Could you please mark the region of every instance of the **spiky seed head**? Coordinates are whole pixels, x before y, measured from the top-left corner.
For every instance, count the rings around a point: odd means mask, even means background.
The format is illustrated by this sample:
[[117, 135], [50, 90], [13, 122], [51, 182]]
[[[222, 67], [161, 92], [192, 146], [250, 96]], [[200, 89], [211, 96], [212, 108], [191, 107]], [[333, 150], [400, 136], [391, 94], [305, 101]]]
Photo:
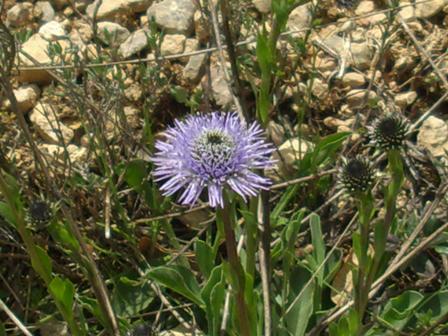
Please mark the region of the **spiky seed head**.
[[368, 127], [369, 132], [369, 136], [373, 144], [378, 147], [385, 150], [399, 149], [403, 147], [405, 143], [407, 133], [409, 129], [409, 121], [399, 114], [395, 113], [393, 114], [389, 114], [384, 117], [378, 119], [374, 121], [373, 126]]
[[372, 188], [374, 180], [374, 170], [369, 160], [366, 158], [358, 155], [356, 157], [348, 159], [343, 159], [341, 167], [339, 173], [339, 180], [342, 187], [352, 194], [365, 192]]
[[34, 224], [40, 225], [44, 225], [48, 223], [50, 221], [52, 214], [49, 204], [45, 201], [41, 200], [32, 201], [29, 207], [29, 217]]

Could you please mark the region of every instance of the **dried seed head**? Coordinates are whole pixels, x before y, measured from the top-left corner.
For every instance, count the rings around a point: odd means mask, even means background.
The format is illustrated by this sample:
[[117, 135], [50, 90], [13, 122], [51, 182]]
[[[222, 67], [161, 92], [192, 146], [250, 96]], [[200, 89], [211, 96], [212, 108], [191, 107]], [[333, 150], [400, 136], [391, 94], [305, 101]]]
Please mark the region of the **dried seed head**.
[[341, 185], [344, 188], [350, 193], [366, 192], [372, 187], [374, 180], [374, 171], [372, 166], [369, 160], [365, 158], [360, 156], [356, 156], [355, 158], [348, 159], [344, 159], [339, 173], [339, 177]]
[[399, 149], [403, 147], [405, 143], [406, 135], [409, 128], [409, 122], [399, 114], [389, 114], [384, 117], [377, 119], [371, 127], [368, 127], [369, 133], [370, 138], [372, 143], [381, 148], [385, 150]]
[[38, 225], [44, 225], [48, 223], [50, 221], [52, 213], [49, 204], [44, 201], [38, 200], [32, 202], [29, 207], [29, 215], [32, 222]]

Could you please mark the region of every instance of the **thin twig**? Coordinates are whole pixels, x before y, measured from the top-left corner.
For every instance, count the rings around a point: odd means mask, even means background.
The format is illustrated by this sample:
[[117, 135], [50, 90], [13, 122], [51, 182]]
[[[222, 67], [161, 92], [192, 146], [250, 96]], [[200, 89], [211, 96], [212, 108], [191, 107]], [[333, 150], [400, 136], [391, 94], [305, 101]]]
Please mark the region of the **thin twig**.
[[33, 336], [32, 334], [23, 324], [14, 314], [6, 305], [3, 301], [3, 300], [0, 299], [0, 309], [2, 309], [8, 316], [19, 329], [27, 336]]

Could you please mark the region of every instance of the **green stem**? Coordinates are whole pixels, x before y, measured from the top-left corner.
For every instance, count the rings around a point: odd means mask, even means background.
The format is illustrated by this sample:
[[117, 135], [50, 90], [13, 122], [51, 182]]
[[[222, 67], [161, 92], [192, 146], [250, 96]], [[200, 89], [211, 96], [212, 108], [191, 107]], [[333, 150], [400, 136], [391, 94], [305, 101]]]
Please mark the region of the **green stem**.
[[245, 298], [245, 274], [239, 259], [237, 252], [237, 245], [234, 232], [232, 219], [230, 215], [231, 207], [228, 200], [225, 198], [225, 204], [223, 209], [217, 208], [217, 215], [221, 220], [223, 224], [227, 255], [230, 266], [233, 281], [232, 286], [235, 293], [235, 300], [237, 312], [237, 318], [240, 330], [240, 335], [245, 336], [250, 336], [251, 332], [249, 316], [247, 304]]
[[257, 206], [257, 199], [253, 197], [250, 201], [250, 211], [254, 216], [246, 219], [245, 223], [246, 231], [246, 267], [245, 269], [247, 274], [249, 274], [253, 278], [255, 277], [255, 273], [256, 255], [258, 235], [257, 224], [256, 220]]

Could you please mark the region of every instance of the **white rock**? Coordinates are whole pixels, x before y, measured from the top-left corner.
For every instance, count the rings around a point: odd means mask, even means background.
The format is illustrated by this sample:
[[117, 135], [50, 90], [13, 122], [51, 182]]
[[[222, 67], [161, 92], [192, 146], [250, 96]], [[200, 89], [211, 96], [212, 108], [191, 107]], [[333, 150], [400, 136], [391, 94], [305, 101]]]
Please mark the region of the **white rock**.
[[443, 156], [448, 157], [448, 127], [447, 123], [443, 120], [433, 116], [431, 116], [423, 122], [420, 128], [419, 132], [417, 136], [417, 144], [429, 150], [434, 157], [439, 157]]
[[272, 177], [278, 181], [278, 174], [282, 177], [287, 177], [292, 175], [296, 169], [294, 164], [297, 160], [301, 160], [307, 152], [311, 149], [311, 144], [305, 140], [301, 140], [294, 138], [283, 143], [278, 149], [278, 151], [274, 151], [271, 158], [276, 161], [276, 162], [273, 168], [266, 171], [267, 175]]
[[[118, 14], [135, 13], [139, 13], [145, 11], [151, 3], [153, 1], [151, 0], [103, 0], [98, 10], [97, 15], [97, 19], [103, 19], [112, 18]], [[92, 4], [87, 7], [86, 11], [88, 16], [92, 18], [96, 7], [98, 3], [98, 0], [95, 0]]]
[[[27, 84], [20, 87], [16, 90], [14, 90], [14, 94], [16, 98], [20, 112], [25, 113], [32, 109], [36, 105], [40, 95], [41, 91], [37, 85], [31, 84]], [[5, 107], [10, 109], [10, 104], [8, 100]]]
[[396, 97], [394, 98], [395, 102], [399, 107], [404, 108], [414, 103], [417, 98], [417, 93], [414, 91], [410, 91], [408, 92], [400, 93], [394, 96]]
[[290, 14], [288, 18], [287, 25], [287, 29], [292, 30], [300, 30], [309, 27], [310, 24], [312, 19], [311, 6], [310, 4], [306, 4], [299, 6], [293, 10]]
[[47, 104], [43, 103], [38, 103], [34, 108], [30, 115], [30, 120], [36, 130], [43, 139], [48, 142], [52, 144], [60, 144], [62, 139], [66, 145], [72, 140], [74, 132], [56, 118], [54, 109]]
[[220, 106], [224, 108], [228, 108], [234, 103], [232, 94], [230, 90], [221, 68], [219, 65], [213, 65], [210, 69], [211, 80], [212, 92], [215, 102]]
[[[48, 65], [51, 61], [50, 57], [49, 57], [47, 52], [50, 41], [45, 40], [38, 32], [29, 38], [22, 46], [21, 50], [24, 52], [19, 54], [19, 60], [20, 66], [33, 66], [35, 65], [32, 60], [28, 59], [28, 58], [24, 53], [29, 54], [32, 58], [38, 62], [43, 65]], [[20, 82], [39, 83], [46, 83], [51, 82], [52, 78], [47, 71], [41, 70], [20, 70], [18, 79]], [[69, 44], [66, 40], [61, 40], [57, 42], [59, 43], [63, 51], [67, 48]]]
[[197, 54], [199, 55], [190, 56], [189, 59], [188, 63], [186, 65], [183, 70], [183, 77], [188, 80], [193, 84], [196, 84], [201, 78], [203, 74], [206, 58], [206, 54]]
[[324, 98], [329, 92], [328, 84], [324, 82], [320, 79], [319, 78], [315, 78], [313, 79], [308, 81], [308, 85], [310, 88], [313, 95], [319, 98]]
[[35, 3], [34, 9], [35, 11], [39, 11], [40, 13], [40, 20], [44, 22], [49, 22], [53, 20], [55, 16], [55, 12], [50, 2], [48, 1], [39, 1]]
[[179, 34], [168, 34], [164, 36], [161, 46], [161, 55], [163, 56], [179, 54], [183, 52], [185, 47], [186, 38], [185, 35]]
[[98, 37], [103, 43], [107, 44], [111, 43], [113, 45], [120, 44], [124, 42], [130, 35], [130, 33], [128, 29], [116, 23], [112, 22], [99, 22], [97, 27], [98, 33]]
[[33, 4], [29, 2], [23, 2], [15, 5], [7, 11], [7, 21], [11, 26], [16, 27], [20, 27], [25, 25], [31, 22], [33, 18]]
[[148, 19], [154, 18], [157, 25], [167, 33], [174, 34], [180, 34], [189, 35], [193, 32], [194, 24], [193, 20], [196, 7], [193, 0], [164, 0], [154, 4], [148, 9], [147, 13]]
[[353, 88], [361, 87], [361, 86], [365, 85], [366, 81], [364, 77], [364, 75], [354, 72], [348, 72], [350, 73], [345, 73], [342, 79], [342, 82], [344, 86], [349, 86]]
[[[347, 103], [350, 107], [360, 107], [360, 105], [364, 102], [366, 94], [366, 90], [362, 89], [355, 89], [348, 92], [346, 97]], [[377, 94], [373, 91], [369, 91], [368, 96], [367, 100], [366, 98], [366, 103], [377, 98]]]
[[120, 46], [118, 52], [123, 58], [127, 58], [141, 51], [147, 47], [148, 43], [148, 36], [147, 38], [148, 31], [144, 29], [140, 29], [132, 33]]
[[252, 0], [253, 3], [257, 10], [262, 13], [266, 14], [270, 12], [271, 10], [272, 0]]
[[403, 8], [399, 12], [403, 19], [408, 20], [414, 20], [418, 18], [429, 18], [441, 12], [446, 5], [448, 4], [447, 0], [431, 0], [429, 1], [421, 2], [417, 2], [415, 5], [411, 2], [400, 2], [400, 5], [410, 5]]
[[55, 21], [51, 21], [47, 23], [46, 23], [40, 27], [39, 32], [39, 33], [44, 39], [54, 41], [58, 40], [64, 37], [66, 37], [66, 32], [63, 26], [59, 22]]
[[[375, 5], [376, 4], [372, 1], [361, 1], [355, 10], [355, 14], [359, 16], [365, 15], [366, 14], [370, 14], [378, 10]], [[370, 15], [366, 17], [361, 18], [361, 19], [357, 21], [363, 25], [368, 25], [377, 24], [385, 19], [386, 19], [386, 15], [384, 13], [380, 13], [375, 15]]]
[[87, 158], [88, 154], [88, 150], [86, 148], [77, 146], [72, 144], [70, 144], [66, 147], [53, 144], [42, 144], [38, 147], [45, 152], [50, 160], [65, 161], [66, 154], [68, 154], [71, 162], [78, 164], [86, 163]]

